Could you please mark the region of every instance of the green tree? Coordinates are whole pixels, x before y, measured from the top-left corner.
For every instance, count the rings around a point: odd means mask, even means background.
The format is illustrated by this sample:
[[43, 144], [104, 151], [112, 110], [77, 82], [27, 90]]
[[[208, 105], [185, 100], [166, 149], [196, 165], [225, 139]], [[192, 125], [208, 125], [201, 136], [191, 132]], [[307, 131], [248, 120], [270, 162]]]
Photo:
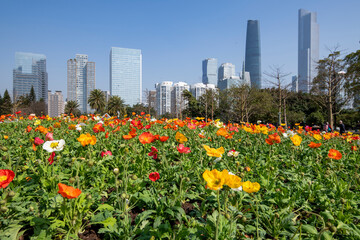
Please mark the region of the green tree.
[[30, 93], [27, 97], [29, 102], [32, 103], [36, 101], [36, 95], [33, 87], [32, 85], [30, 92]]
[[100, 113], [101, 114], [105, 108], [106, 104], [106, 102], [104, 94], [100, 89], [95, 89], [90, 92], [90, 96], [88, 100], [88, 104], [89, 103], [91, 108], [96, 110], [96, 113]]
[[183, 93], [184, 100], [188, 102], [187, 108], [182, 112], [183, 116], [188, 117], [193, 117], [191, 118], [198, 117], [206, 117], [201, 114], [205, 112], [205, 109], [200, 104], [198, 100], [192, 95], [190, 91], [186, 90], [184, 90]]
[[346, 79], [348, 80], [347, 84], [347, 88], [352, 92], [354, 93], [354, 106], [356, 107], [360, 107], [360, 50], [356, 50], [358, 51], [349, 54], [344, 58], [346, 70]]
[[122, 99], [118, 96], [111, 96], [108, 102], [107, 107], [107, 112], [111, 115], [118, 115], [118, 114], [122, 115], [122, 116], [126, 114], [126, 107], [124, 103], [124, 100]]
[[12, 103], [11, 98], [9, 94], [7, 88], [4, 93], [4, 95], [2, 99], [1, 109], [1, 113], [4, 114], [11, 114], [12, 112]]
[[68, 101], [65, 107], [64, 113], [65, 112], [67, 114], [80, 115], [80, 110], [78, 109], [79, 105], [76, 101]]

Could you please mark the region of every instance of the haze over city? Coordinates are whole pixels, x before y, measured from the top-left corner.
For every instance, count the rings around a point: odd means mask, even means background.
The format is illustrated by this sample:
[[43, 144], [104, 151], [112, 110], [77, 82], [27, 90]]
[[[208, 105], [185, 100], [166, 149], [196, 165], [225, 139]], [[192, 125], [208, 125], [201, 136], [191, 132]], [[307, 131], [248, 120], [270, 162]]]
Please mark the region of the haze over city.
[[12, 92], [13, 71], [15, 64], [15, 52], [31, 52], [47, 55], [48, 90], [61, 90], [66, 99], [67, 60], [78, 54], [87, 54], [90, 61], [96, 62], [96, 88], [109, 91], [109, 56], [111, 47], [119, 47], [141, 49], [143, 58], [143, 89], [153, 90], [155, 83], [165, 81], [194, 83], [201, 82], [202, 71], [201, 67], [202, 61], [207, 58], [218, 58], [218, 64], [230, 62], [236, 65], [236, 71], [240, 73], [245, 56], [246, 24], [249, 19], [259, 20], [261, 41], [261, 58], [262, 72], [270, 71], [269, 66], [274, 65], [282, 66], [284, 72], [292, 73], [288, 79], [297, 74], [298, 34], [298, 9], [303, 8], [316, 13], [320, 39], [319, 43], [320, 59], [328, 55], [328, 49], [338, 44], [345, 54], [359, 49], [360, 32], [357, 27], [360, 22], [357, 12], [360, 6], [360, 2], [347, 0], [340, 3], [336, 1], [262, 1], [105, 1], [75, 1], [56, 2], [40, 1], [3, 1], [0, 10], [0, 83], [0, 91], [1, 95], [7, 89]]

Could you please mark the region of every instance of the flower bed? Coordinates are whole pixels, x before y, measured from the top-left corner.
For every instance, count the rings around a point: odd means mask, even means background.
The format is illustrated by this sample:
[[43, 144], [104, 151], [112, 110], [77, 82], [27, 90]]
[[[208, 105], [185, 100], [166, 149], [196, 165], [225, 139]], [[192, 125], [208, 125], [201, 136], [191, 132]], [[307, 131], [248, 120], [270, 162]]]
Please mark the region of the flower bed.
[[200, 118], [183, 120], [151, 119], [149, 115], [141, 114], [122, 119], [114, 118], [101, 119], [97, 116], [82, 116], [78, 118], [67, 116], [57, 118], [10, 115], [0, 117], [0, 201], [0, 239], [97, 239], [301, 239], [360, 239], [359, 184], [360, 155], [358, 149], [359, 137], [351, 135], [340, 136], [336, 133], [322, 133], [305, 129], [286, 130], [282, 127], [276, 128], [272, 125], [224, 124], [219, 121], [206, 121]]

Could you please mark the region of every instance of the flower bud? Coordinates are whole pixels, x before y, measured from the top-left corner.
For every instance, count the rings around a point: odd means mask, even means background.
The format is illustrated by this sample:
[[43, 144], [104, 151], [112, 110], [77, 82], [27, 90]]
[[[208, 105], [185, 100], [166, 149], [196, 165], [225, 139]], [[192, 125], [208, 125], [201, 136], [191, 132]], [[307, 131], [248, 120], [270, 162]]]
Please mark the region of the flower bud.
[[91, 161], [88, 161], [88, 166], [90, 166], [90, 167], [94, 165], [94, 161], [93, 160], [89, 160]]
[[118, 168], [114, 168], [113, 173], [116, 175], [120, 174], [119, 173], [119, 169]]
[[14, 197], [16, 193], [14, 191], [10, 191], [8, 194], [8, 197], [13, 198]]
[[75, 178], [71, 177], [69, 180], [70, 183], [74, 183], [75, 182]]
[[132, 175], [131, 178], [133, 180], [137, 180], [137, 176], [136, 175]]

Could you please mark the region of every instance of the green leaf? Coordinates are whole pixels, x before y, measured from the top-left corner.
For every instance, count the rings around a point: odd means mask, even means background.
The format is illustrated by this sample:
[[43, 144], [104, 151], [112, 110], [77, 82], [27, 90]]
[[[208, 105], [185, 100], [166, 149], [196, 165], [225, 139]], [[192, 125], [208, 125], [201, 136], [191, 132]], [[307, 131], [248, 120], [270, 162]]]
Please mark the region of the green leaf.
[[318, 234], [318, 231], [317, 230], [314, 226], [307, 224], [303, 225], [302, 226], [302, 230], [310, 234]]
[[114, 207], [111, 206], [107, 204], [101, 204], [95, 211], [95, 212], [99, 211], [104, 210], [114, 211]]
[[17, 240], [18, 238], [18, 234], [20, 230], [23, 226], [21, 225], [20, 225], [15, 224], [11, 225], [7, 228], [0, 232], [0, 239], [3, 240]]
[[334, 220], [334, 218], [330, 212], [328, 211], [324, 211], [323, 213], [322, 211], [320, 215], [324, 217], [325, 220]]
[[110, 217], [105, 220], [101, 222], [98, 223], [105, 225], [103, 226], [106, 228], [114, 226], [115, 222], [116, 224], [116, 219], [112, 217]]

